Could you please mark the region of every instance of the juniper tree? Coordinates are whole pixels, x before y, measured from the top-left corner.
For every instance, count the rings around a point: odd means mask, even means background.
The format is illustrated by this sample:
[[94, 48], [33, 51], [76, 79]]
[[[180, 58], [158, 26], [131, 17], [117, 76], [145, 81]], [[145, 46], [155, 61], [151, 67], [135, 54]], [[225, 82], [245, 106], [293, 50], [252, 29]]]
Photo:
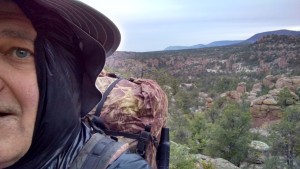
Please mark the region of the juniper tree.
[[285, 160], [287, 166], [291, 169], [293, 169], [299, 167], [295, 162], [296, 159], [299, 158], [300, 152], [300, 107], [297, 105], [293, 105], [295, 106], [290, 106], [285, 108], [283, 115], [282, 121], [272, 127], [271, 135], [272, 153], [275, 156], [283, 156]]
[[247, 157], [249, 146], [251, 139], [251, 134], [249, 130], [251, 126], [250, 123], [251, 117], [249, 112], [245, 112], [241, 105], [234, 103], [232, 103], [225, 106], [222, 114], [217, 121], [213, 126], [209, 136], [209, 139], [206, 147], [205, 148], [205, 152], [214, 157], [220, 157], [225, 159], [229, 161], [238, 166], [240, 165], [243, 160]]

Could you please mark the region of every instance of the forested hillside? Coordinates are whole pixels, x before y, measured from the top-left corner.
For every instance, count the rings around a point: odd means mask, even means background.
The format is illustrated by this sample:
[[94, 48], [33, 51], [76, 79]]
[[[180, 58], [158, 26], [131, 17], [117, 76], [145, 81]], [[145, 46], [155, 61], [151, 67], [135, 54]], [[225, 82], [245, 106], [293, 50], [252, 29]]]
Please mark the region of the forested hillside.
[[292, 76], [300, 74], [300, 37], [281, 36], [275, 35], [269, 35], [250, 45], [243, 45], [186, 50], [174, 51], [147, 52], [143, 53], [131, 52], [117, 52], [112, 56], [108, 58], [107, 66], [115, 71], [122, 73], [127, 72], [128, 76], [143, 77], [149, 76], [161, 71], [167, 74], [169, 78], [174, 77], [178, 83], [192, 83], [200, 90], [212, 93], [217, 92], [223, 92], [229, 89], [234, 89], [229, 86], [220, 87], [220, 83], [222, 84], [224, 80], [231, 83], [235, 83], [234, 88], [238, 81], [245, 81], [250, 86], [264, 77], [270, 74], [275, 75], [284, 74]]
[[[107, 59], [106, 71], [114, 72], [124, 77], [150, 78], [155, 80], [163, 87], [169, 98], [169, 120], [168, 124], [172, 131], [171, 136], [173, 148], [172, 153], [172, 163], [171, 168], [195, 168], [196, 166], [220, 168], [214, 158], [220, 157], [229, 161], [237, 167], [250, 167], [256, 165], [267, 168], [299, 168], [300, 140], [299, 126], [300, 122], [299, 104], [300, 90], [300, 37], [296, 37], [281, 35], [268, 35], [251, 44], [238, 45], [232, 46], [172, 51], [147, 52], [143, 53], [133, 52], [117, 52]], [[266, 144], [265, 148], [256, 148], [257, 143]]]

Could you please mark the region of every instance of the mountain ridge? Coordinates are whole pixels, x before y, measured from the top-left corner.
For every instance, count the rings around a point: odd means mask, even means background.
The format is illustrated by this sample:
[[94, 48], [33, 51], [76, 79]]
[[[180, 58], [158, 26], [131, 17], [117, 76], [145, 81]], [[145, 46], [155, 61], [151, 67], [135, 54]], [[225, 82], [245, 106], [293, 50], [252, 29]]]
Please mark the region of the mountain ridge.
[[258, 33], [254, 35], [248, 39], [243, 42], [250, 43], [254, 43], [260, 39], [265, 36], [274, 34], [277, 35], [281, 35], [296, 36], [300, 36], [300, 31], [296, 31], [283, 29], [281, 30], [270, 31], [266, 32]]
[[206, 44], [200, 44], [189, 46], [169, 46], [164, 49], [164, 51], [172, 50], [176, 50], [193, 49], [203, 48], [212, 47], [225, 46], [241, 44], [250, 44], [254, 43], [260, 39], [265, 36], [274, 34], [277, 35], [281, 35], [296, 36], [300, 36], [300, 31], [296, 31], [290, 30], [282, 29], [280, 30], [270, 31], [258, 33], [245, 40], [227, 40], [215, 41], [205, 45]]

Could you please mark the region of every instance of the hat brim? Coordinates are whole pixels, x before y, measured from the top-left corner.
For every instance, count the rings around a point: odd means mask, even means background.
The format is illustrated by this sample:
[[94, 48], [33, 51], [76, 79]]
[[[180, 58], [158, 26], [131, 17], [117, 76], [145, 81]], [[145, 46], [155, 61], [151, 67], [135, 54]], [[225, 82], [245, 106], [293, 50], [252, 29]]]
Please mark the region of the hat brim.
[[117, 48], [119, 45], [121, 37], [118, 29], [113, 22], [100, 12], [85, 4], [80, 1], [74, 0], [36, 0], [37, 3], [55, 12], [61, 16], [73, 27], [75, 31], [83, 35], [80, 37], [84, 39], [88, 36], [96, 41], [102, 45], [105, 51], [107, 56], [111, 55]]

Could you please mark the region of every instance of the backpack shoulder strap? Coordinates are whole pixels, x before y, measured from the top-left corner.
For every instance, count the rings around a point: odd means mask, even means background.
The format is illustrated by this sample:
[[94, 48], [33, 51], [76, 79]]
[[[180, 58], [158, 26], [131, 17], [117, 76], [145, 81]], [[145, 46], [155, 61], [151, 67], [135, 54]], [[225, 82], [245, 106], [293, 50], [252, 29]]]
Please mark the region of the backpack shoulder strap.
[[111, 164], [122, 154], [128, 149], [128, 145], [127, 143], [117, 142], [114, 140], [104, 135], [97, 133], [95, 133], [91, 138], [84, 146], [75, 159], [70, 168], [71, 169], [105, 169]]
[[104, 104], [104, 101], [105, 103], [107, 97], [116, 85], [118, 82], [122, 80], [122, 78], [118, 77], [114, 82], [110, 84], [108, 88], [107, 88], [103, 94], [101, 99], [97, 106], [95, 113], [95, 116], [100, 117], [101, 111]]

